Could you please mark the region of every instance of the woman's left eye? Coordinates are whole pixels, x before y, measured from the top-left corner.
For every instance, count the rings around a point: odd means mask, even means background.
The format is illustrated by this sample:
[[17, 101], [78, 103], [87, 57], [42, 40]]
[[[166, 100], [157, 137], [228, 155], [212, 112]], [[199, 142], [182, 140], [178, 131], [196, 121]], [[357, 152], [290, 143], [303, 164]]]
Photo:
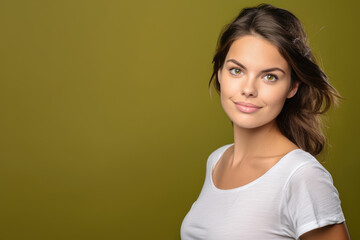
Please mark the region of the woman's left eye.
[[266, 76], [265, 74], [265, 79], [270, 82], [273, 82], [277, 80], [278, 79], [277, 76], [276, 76], [272, 74], [267, 74]]

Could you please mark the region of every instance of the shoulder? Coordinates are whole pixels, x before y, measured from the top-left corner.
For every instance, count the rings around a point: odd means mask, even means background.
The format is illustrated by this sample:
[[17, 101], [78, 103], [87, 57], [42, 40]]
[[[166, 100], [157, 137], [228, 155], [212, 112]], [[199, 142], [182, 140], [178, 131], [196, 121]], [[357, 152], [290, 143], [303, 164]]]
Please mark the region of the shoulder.
[[286, 155], [286, 160], [283, 167], [283, 171], [287, 171], [288, 180], [287, 178], [287, 184], [294, 182], [298, 178], [312, 179], [314, 177], [318, 176], [319, 174], [329, 178], [332, 181], [331, 175], [319, 161], [313, 156], [309, 153], [305, 151], [300, 149], [296, 149]]
[[299, 149], [297, 149], [290, 155], [287, 164], [287, 168], [289, 172], [287, 180], [285, 186], [286, 192], [289, 197], [296, 195], [301, 195], [305, 193], [301, 191], [305, 191], [313, 195], [322, 194], [325, 196], [330, 192], [338, 193], [333, 185], [333, 179], [331, 175], [319, 161], [309, 153]]
[[207, 160], [207, 167], [211, 166], [212, 165], [217, 162], [228, 148], [234, 144], [227, 144], [225, 145], [220, 147], [213, 151], [209, 156]]
[[316, 181], [322, 178], [329, 180], [332, 184], [333, 180], [331, 175], [319, 161], [313, 156], [309, 153], [300, 149], [296, 149], [293, 153], [289, 158], [291, 159], [290, 163], [292, 171], [288, 179], [288, 184], [295, 184], [300, 182], [309, 181]]
[[300, 167], [306, 164], [311, 164], [318, 165], [322, 166], [314, 156], [313, 156], [309, 153], [301, 149], [296, 149], [287, 154], [287, 156], [290, 160], [291, 158], [292, 165], [295, 167]]
[[306, 152], [298, 149], [291, 157], [289, 163], [294, 165], [288, 177], [285, 187], [284, 202], [284, 208], [287, 221], [293, 230], [297, 238], [304, 233], [317, 228], [337, 223], [340, 223], [344, 221], [339, 194], [337, 190], [333, 184], [333, 180], [330, 174], [315, 157]]

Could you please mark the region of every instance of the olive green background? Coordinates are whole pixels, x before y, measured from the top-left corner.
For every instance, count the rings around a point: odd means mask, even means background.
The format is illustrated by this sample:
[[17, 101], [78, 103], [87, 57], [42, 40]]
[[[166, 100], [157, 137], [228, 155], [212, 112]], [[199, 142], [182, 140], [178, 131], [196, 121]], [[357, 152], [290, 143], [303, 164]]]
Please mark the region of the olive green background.
[[[183, 1], [155, 0], [151, 1], [71, 0], [46, 1], [34, 0], [0, 0], [0, 239], [179, 239], [179, 230], [183, 218], [198, 195], [203, 183], [207, 157], [216, 148], [233, 141], [231, 124], [220, 107], [218, 97], [214, 90], [211, 99], [207, 86], [211, 71], [211, 62], [218, 36], [222, 27], [233, 19], [242, 7], [258, 5], [260, 1], [187, 0]], [[331, 146], [327, 150], [325, 167], [331, 172], [340, 194], [348, 227], [353, 239], [360, 238], [359, 223], [359, 143], [360, 127], [359, 32], [358, 1], [273, 0], [268, 3], [290, 10], [302, 20], [315, 54], [329, 76], [333, 84], [346, 99], [330, 114], [327, 133]]]

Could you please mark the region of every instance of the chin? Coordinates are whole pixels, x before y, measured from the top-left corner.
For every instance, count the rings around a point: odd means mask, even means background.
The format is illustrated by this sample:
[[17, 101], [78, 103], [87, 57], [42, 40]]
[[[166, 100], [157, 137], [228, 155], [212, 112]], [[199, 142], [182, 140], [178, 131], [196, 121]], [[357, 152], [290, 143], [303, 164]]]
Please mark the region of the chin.
[[250, 124], [242, 123], [234, 123], [233, 121], [233, 126], [238, 128], [245, 129], [249, 129], [247, 130], [254, 129], [258, 129], [265, 126], [264, 124], [260, 124], [248, 123]]
[[235, 127], [243, 129], [255, 129], [271, 127], [271, 126], [276, 125], [276, 121], [275, 117], [274, 119], [270, 118], [272, 119], [263, 119], [259, 121], [258, 119], [231, 119], [234, 127]]

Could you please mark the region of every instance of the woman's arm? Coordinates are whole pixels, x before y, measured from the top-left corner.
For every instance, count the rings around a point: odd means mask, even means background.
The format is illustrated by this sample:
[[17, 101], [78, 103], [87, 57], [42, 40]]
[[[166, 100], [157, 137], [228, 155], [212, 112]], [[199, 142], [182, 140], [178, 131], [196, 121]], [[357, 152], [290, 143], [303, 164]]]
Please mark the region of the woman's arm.
[[350, 237], [348, 233], [347, 228], [345, 223], [339, 223], [341, 224], [336, 224], [327, 226], [310, 231], [304, 234], [299, 238], [302, 240], [350, 240]]

